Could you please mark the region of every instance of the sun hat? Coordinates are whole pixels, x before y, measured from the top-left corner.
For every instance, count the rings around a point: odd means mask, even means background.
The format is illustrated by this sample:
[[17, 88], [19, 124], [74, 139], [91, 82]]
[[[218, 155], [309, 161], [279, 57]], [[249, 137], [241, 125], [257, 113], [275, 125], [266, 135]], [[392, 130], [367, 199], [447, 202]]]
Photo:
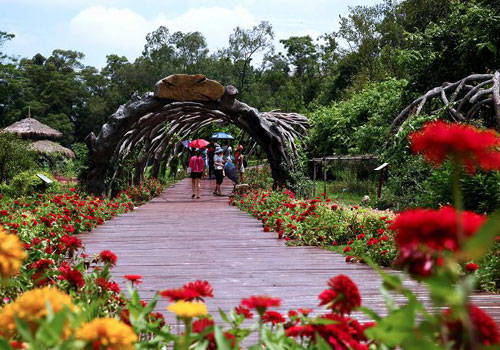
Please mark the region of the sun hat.
[[223, 153], [223, 151], [221, 147], [217, 147], [215, 150], [215, 153]]

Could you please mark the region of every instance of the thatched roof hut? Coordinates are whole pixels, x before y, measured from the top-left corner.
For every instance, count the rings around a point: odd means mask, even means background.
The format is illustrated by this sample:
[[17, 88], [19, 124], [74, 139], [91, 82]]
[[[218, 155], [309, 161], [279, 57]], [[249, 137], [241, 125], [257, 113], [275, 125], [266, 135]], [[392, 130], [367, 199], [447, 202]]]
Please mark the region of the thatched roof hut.
[[56, 143], [49, 140], [42, 140], [31, 143], [30, 147], [38, 153], [47, 154], [52, 154], [57, 153], [61, 154], [70, 158], [75, 158], [75, 155], [73, 151]]
[[14, 133], [25, 139], [54, 139], [61, 138], [63, 134], [59, 131], [52, 128], [32, 118], [26, 118], [12, 124], [4, 129], [5, 132], [9, 132]]

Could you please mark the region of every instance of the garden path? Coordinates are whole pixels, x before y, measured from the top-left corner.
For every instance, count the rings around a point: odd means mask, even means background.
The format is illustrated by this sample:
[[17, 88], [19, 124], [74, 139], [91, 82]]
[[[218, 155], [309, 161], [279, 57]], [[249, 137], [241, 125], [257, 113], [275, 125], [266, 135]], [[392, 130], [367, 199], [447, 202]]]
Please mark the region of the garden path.
[[[181, 287], [184, 283], [198, 279], [208, 280], [214, 288], [214, 298], [206, 300], [209, 311], [218, 319], [218, 307], [226, 310], [237, 305], [243, 297], [262, 294], [283, 298], [282, 311], [304, 307], [316, 308], [318, 301], [317, 296], [324, 289], [329, 278], [338, 274], [347, 274], [360, 288], [364, 305], [384, 314], [384, 302], [379, 290], [380, 278], [367, 265], [346, 263], [344, 256], [315, 247], [286, 247], [283, 240], [278, 240], [275, 233], [264, 233], [260, 222], [237, 208], [229, 205], [227, 197], [216, 197], [212, 195], [213, 181], [202, 180], [202, 199], [191, 199], [191, 184], [189, 179], [184, 179], [169, 188], [157, 198], [131, 212], [110, 220], [91, 233], [81, 235], [88, 254], [96, 254], [108, 248], [118, 255], [118, 262], [112, 273], [114, 278], [125, 291], [124, 274], [138, 274], [143, 276], [143, 283], [138, 287], [143, 300], [150, 300], [158, 290]], [[477, 293], [471, 300], [483, 308], [500, 323], [500, 295]], [[170, 322], [174, 321], [172, 314], [165, 311], [168, 302], [161, 298], [156, 309], [165, 314]], [[412, 281], [406, 283], [424, 299], [425, 294], [422, 288]], [[232, 187], [226, 180], [222, 191], [229, 193]], [[367, 320], [365, 316], [358, 313], [359, 318]]]

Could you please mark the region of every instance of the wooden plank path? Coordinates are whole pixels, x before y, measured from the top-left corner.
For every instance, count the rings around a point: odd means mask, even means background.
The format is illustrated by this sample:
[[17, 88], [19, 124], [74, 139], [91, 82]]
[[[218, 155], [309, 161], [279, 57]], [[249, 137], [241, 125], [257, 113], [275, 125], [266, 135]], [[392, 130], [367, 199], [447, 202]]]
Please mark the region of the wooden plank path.
[[[161, 196], [127, 214], [114, 218], [90, 233], [81, 235], [88, 254], [96, 254], [108, 248], [118, 255], [118, 264], [113, 270], [113, 277], [125, 291], [124, 274], [138, 274], [143, 276], [143, 284], [139, 285], [140, 296], [145, 300], [150, 300], [157, 290], [180, 287], [187, 282], [199, 279], [209, 281], [214, 288], [214, 299], [207, 299], [208, 310], [218, 319], [218, 307], [225, 310], [238, 305], [241, 299], [251, 295], [266, 294], [283, 299], [282, 311], [302, 307], [317, 308], [318, 301], [317, 296], [326, 286], [326, 280], [338, 274], [346, 274], [358, 284], [363, 298], [363, 305], [385, 314], [384, 302], [379, 291], [380, 277], [366, 265], [345, 263], [345, 257], [316, 247], [286, 247], [283, 240], [278, 240], [275, 233], [264, 233], [260, 222], [237, 208], [229, 205], [227, 197], [216, 197], [211, 194], [215, 184], [213, 180], [202, 180], [202, 199], [191, 199], [191, 179], [184, 179], [166, 190]], [[500, 318], [500, 295], [477, 293], [472, 297], [472, 301], [482, 307], [499, 322]], [[174, 322], [173, 314], [165, 311], [168, 302], [161, 298], [156, 310], [164, 313], [168, 321]], [[406, 281], [409, 286], [425, 300], [424, 290], [412, 281]], [[229, 194], [232, 188], [226, 179], [222, 190]], [[359, 313], [355, 315], [366, 321], [366, 316]]]

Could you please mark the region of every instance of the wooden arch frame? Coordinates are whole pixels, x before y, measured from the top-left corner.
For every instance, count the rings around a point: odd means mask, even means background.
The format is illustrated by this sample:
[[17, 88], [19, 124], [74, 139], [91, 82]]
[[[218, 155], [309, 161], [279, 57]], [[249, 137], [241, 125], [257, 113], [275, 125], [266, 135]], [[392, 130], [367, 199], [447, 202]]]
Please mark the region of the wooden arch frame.
[[275, 187], [283, 186], [290, 178], [290, 172], [293, 168], [297, 155], [295, 140], [303, 136], [310, 124], [305, 116], [295, 113], [261, 112], [237, 100], [238, 90], [232, 86], [223, 87], [217, 82], [209, 80], [203, 76], [173, 75], [161, 80], [157, 83], [155, 93], [147, 93], [142, 96], [135, 94], [129, 102], [120, 106], [116, 112], [110, 116], [97, 136], [92, 133], [85, 139], [89, 150], [90, 166], [83, 178], [83, 183], [88, 191], [97, 195], [106, 194], [109, 189], [104, 179], [111, 175], [115, 176], [119, 168], [111, 169], [112, 161], [125, 157], [131, 149], [140, 145], [144, 155], [136, 163], [136, 170], [143, 173], [146, 167], [151, 163], [153, 175], [157, 175], [160, 162], [176, 156], [179, 152], [181, 146], [173, 140], [174, 136], [183, 139], [191, 133], [212, 122], [222, 121], [231, 123], [243, 130], [265, 151], [271, 167]]

